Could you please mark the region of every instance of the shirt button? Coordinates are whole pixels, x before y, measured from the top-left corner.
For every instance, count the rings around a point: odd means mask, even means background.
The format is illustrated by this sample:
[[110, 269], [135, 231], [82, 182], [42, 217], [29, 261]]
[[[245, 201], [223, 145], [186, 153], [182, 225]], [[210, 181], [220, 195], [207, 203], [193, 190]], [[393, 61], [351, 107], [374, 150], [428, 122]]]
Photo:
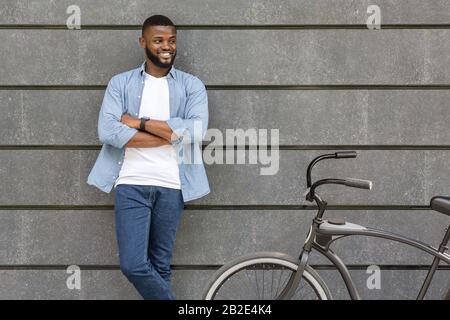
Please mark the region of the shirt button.
[[118, 162], [119, 166], [122, 162], [120, 161]]
[[139, 99], [141, 96], [138, 96]]

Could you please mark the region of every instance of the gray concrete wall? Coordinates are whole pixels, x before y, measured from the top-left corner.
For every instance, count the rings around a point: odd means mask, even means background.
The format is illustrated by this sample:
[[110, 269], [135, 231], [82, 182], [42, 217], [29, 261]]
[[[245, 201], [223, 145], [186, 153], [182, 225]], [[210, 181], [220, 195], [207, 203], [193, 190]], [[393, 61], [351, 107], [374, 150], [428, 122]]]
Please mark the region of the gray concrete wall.
[[[450, 5], [446, 0], [426, 1], [406, 0], [376, 1], [382, 11], [382, 30], [366, 30], [367, 8], [373, 1], [354, 0], [280, 1], [173, 1], [113, 0], [80, 1], [4, 0], [0, 5], [0, 182], [0, 299], [140, 299], [133, 287], [119, 271], [114, 225], [113, 194], [105, 194], [85, 183], [100, 148], [96, 129], [98, 113], [107, 81], [115, 74], [136, 67], [144, 58], [137, 42], [143, 20], [154, 13], [167, 14], [179, 27], [177, 67], [197, 75], [207, 86], [210, 105], [210, 129], [280, 129], [280, 161], [278, 174], [270, 176], [260, 175], [261, 165], [208, 165], [207, 171], [212, 191], [207, 197], [187, 204], [177, 237], [173, 261], [175, 294], [178, 298], [197, 299], [215, 268], [240, 255], [257, 251], [277, 250], [297, 256], [314, 212], [303, 198], [306, 165], [317, 155], [336, 150], [358, 149], [359, 158], [323, 163], [315, 172], [315, 177], [341, 176], [369, 179], [375, 183], [372, 191], [347, 189], [334, 186], [322, 188], [322, 195], [333, 208], [328, 215], [406, 235], [438, 246], [450, 218], [428, 209], [431, 196], [450, 193], [449, 99], [450, 95]], [[416, 296], [431, 258], [406, 246], [381, 240], [353, 237], [336, 244], [336, 250], [350, 266], [361, 295], [367, 299], [410, 299]], [[348, 299], [343, 283], [324, 259], [314, 254], [312, 260], [337, 299]], [[431, 286], [428, 298], [439, 299], [450, 284], [450, 267], [442, 266]], [[382, 278], [380, 290], [367, 290], [365, 269], [372, 264], [380, 265]], [[73, 264], [82, 267], [82, 290], [68, 290], [66, 267]], [[82, 30], [69, 30], [65, 27], [67, 6], [80, 5]]]

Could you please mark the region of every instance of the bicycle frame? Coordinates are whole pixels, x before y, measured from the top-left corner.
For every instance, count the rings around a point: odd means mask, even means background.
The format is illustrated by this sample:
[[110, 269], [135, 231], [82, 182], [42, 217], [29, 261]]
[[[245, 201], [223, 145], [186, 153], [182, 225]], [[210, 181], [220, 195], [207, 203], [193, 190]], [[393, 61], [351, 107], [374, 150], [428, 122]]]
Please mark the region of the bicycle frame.
[[443, 241], [440, 247], [441, 251], [436, 249], [429, 245], [400, 235], [385, 231], [352, 224], [346, 222], [346, 225], [334, 225], [325, 220], [317, 230], [316, 238], [312, 244], [313, 248], [324, 256], [336, 266], [342, 277], [345, 283], [351, 299], [361, 299], [350, 276], [348, 269], [342, 261], [329, 247], [333, 242], [344, 237], [354, 235], [358, 235], [382, 238], [409, 245], [434, 256], [434, 260], [418, 294], [417, 299], [423, 299], [427, 292], [438, 266], [441, 260], [450, 265], [450, 256], [444, 252], [450, 233], [450, 228], [448, 228]]
[[323, 213], [325, 212], [326, 202], [321, 200], [317, 194], [316, 194], [319, 211], [313, 222], [299, 258], [299, 265], [297, 270], [291, 277], [287, 285], [279, 296], [282, 299], [288, 299], [294, 294], [295, 290], [298, 286], [308, 260], [310, 252], [314, 249], [329, 260], [338, 270], [346, 286], [351, 299], [356, 300], [361, 299], [347, 267], [337, 255], [330, 249], [330, 245], [334, 242], [344, 237], [355, 235], [367, 236], [388, 239], [414, 247], [427, 253], [435, 257], [418, 295], [416, 299], [423, 299], [427, 292], [432, 279], [441, 260], [450, 265], [450, 255], [445, 252], [447, 248], [446, 246], [450, 238], [450, 225], [438, 250], [425, 243], [393, 233], [367, 227], [347, 222], [331, 222], [328, 220], [322, 220]]

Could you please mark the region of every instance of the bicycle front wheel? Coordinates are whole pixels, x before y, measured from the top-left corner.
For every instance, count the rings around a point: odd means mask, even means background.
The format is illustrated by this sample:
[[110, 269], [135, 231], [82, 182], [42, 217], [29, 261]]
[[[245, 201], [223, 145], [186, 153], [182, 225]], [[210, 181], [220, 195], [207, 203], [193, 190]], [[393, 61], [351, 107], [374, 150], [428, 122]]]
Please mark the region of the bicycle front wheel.
[[[298, 261], [291, 257], [285, 254], [274, 252], [262, 252], [241, 257], [228, 263], [223, 266], [216, 272], [207, 286], [203, 296], [204, 300], [276, 300], [287, 284], [292, 274], [295, 273], [298, 267]], [[332, 298], [328, 288], [322, 279], [313, 268], [307, 265], [303, 274], [300, 284], [291, 299], [296, 300], [327, 300]]]

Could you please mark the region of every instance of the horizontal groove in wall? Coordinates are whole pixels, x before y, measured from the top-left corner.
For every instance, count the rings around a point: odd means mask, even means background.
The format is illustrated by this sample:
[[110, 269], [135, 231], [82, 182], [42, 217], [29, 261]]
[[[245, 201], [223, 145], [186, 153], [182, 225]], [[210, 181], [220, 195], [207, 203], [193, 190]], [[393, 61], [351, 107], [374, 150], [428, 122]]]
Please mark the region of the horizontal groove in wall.
[[0, 150], [70, 150], [74, 151], [79, 150], [99, 150], [101, 149], [101, 145], [0, 145]]
[[[318, 210], [317, 206], [309, 205], [186, 205], [183, 209], [188, 210], [264, 210]], [[72, 210], [114, 210], [114, 205], [0, 205], [0, 211], [11, 210]], [[328, 205], [326, 210], [403, 210], [407, 211], [416, 210], [431, 210], [429, 206], [419, 205]]]
[[104, 90], [106, 89], [106, 85], [0, 85], [0, 90], [56, 90]]
[[[70, 265], [0, 265], [0, 270], [12, 270], [10, 271], [19, 270], [66, 270]], [[429, 270], [430, 265], [391, 265], [386, 264], [384, 265], [376, 265], [382, 270], [397, 270], [401, 271], [416, 270]], [[193, 271], [199, 271], [216, 270], [223, 266], [221, 265], [173, 265], [170, 267], [174, 270]], [[120, 270], [119, 265], [76, 265], [82, 270]], [[333, 265], [312, 265], [310, 266], [317, 270], [337, 270]], [[350, 264], [346, 266], [350, 270], [366, 270], [370, 265], [362, 265]], [[450, 265], [440, 265], [437, 270], [450, 270]]]
[[[194, 25], [190, 24], [186, 24], [182, 25], [176, 25], [176, 28], [180, 30], [284, 30], [288, 29], [297, 30], [342, 30], [353, 29], [374, 31], [365, 24], [251, 24], [228, 24], [224, 25], [214, 24], [198, 24]], [[141, 30], [143, 25], [126, 25], [104, 24], [82, 24], [79, 30], [74, 30], [70, 29], [64, 24], [0, 24], [0, 29], [26, 29], [49, 30], [66, 30], [71, 31], [94, 30]], [[450, 24], [381, 24], [379, 29], [450, 29]]]
[[[317, 206], [309, 205], [190, 205], [186, 206], [186, 210], [316, 210], [319, 208]], [[327, 205], [327, 210], [408, 210], [427, 210], [431, 208], [428, 206], [416, 205]]]
[[450, 85], [446, 84], [424, 85], [407, 85], [385, 84], [384, 85], [378, 84], [344, 84], [340, 85], [326, 84], [323, 85], [319, 84], [314, 84], [310, 85], [206, 85], [206, 88], [210, 90], [450, 90]]
[[[378, 84], [342, 84], [338, 85], [328, 84], [312, 84], [310, 85], [206, 85], [206, 90], [450, 90], [450, 84], [426, 84], [418, 85]], [[106, 89], [106, 85], [0, 85], [0, 90], [102, 90]]]
[[[243, 145], [241, 146], [211, 146], [211, 148], [225, 150], [229, 149], [240, 150], [247, 150], [270, 149], [277, 148], [280, 150], [306, 150], [304, 151], [313, 150], [392, 150], [450, 150], [450, 145], [286, 145], [274, 146], [270, 145], [266, 146], [254, 145]], [[0, 145], [0, 151], [3, 150], [70, 150], [74, 151], [79, 150], [100, 150], [102, 145]], [[202, 146], [203, 150], [209, 145], [205, 142]]]

